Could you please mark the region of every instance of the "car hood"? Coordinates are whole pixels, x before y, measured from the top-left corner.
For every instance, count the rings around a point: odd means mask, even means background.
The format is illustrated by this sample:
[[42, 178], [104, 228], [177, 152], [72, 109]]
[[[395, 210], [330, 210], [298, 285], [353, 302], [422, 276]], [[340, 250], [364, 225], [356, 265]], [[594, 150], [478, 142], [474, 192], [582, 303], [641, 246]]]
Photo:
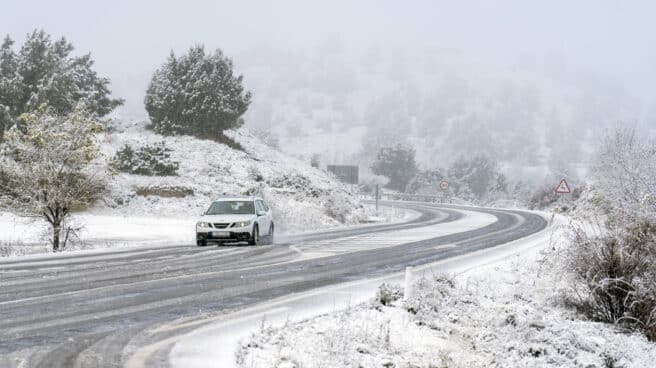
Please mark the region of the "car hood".
[[207, 215], [200, 217], [199, 221], [209, 222], [214, 223], [214, 222], [225, 223], [229, 223], [245, 221], [254, 220], [256, 216], [254, 215]]

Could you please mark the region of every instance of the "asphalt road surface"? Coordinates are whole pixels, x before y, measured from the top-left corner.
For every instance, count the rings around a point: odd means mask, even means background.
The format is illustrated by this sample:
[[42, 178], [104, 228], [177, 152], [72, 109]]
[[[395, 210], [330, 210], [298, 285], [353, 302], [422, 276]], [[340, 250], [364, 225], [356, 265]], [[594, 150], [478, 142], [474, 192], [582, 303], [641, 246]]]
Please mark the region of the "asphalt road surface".
[[[422, 215], [406, 223], [328, 231], [283, 238], [274, 246], [211, 246], [198, 248], [190, 245], [132, 249], [29, 259], [0, 261], [0, 367], [122, 367], [136, 349], [173, 333], [178, 334], [185, 331], [157, 331], [157, 327], [173, 320], [223, 314], [275, 298], [333, 284], [379, 276], [400, 271], [409, 266], [415, 266], [506, 243], [543, 230], [548, 225], [544, 217], [528, 212], [391, 201], [385, 205], [411, 208]], [[468, 210], [494, 216], [494, 221], [476, 229], [380, 247], [373, 244], [348, 251], [321, 252], [325, 244], [354, 244], [363, 239], [373, 242], [395, 233], [415, 229], [429, 229], [433, 226], [460, 220]], [[149, 360], [147, 366], [166, 366], [166, 352], [165, 348]]]

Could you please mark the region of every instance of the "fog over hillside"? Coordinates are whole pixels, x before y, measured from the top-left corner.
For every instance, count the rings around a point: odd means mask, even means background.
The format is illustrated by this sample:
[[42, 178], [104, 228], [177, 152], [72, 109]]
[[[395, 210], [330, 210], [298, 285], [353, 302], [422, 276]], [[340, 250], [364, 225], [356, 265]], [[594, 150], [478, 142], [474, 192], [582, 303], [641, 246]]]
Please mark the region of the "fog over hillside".
[[[656, 34], [650, 15], [656, 10], [650, 1], [621, 4], [609, 1], [555, 2], [532, 4], [520, 1], [486, 2], [417, 1], [406, 3], [379, 1], [312, 3], [297, 1], [229, 3], [194, 0], [182, 4], [171, 1], [130, 3], [124, 0], [103, 6], [72, 0], [60, 2], [28, 1], [12, 4], [0, 16], [3, 31], [19, 41], [36, 23], [55, 36], [63, 35], [75, 43], [78, 53], [92, 52], [99, 72], [111, 78], [114, 95], [127, 99], [125, 105], [115, 113], [118, 119], [146, 119], [142, 96], [153, 72], [172, 50], [180, 55], [193, 44], [204, 44], [208, 49], [221, 48], [232, 60], [253, 95], [253, 102], [245, 116], [246, 126], [277, 138], [281, 150], [308, 159], [318, 153], [322, 163], [359, 163], [366, 170], [379, 147], [399, 143], [414, 146], [421, 169], [444, 168], [459, 157], [483, 153], [496, 159], [512, 181], [542, 182], [546, 177], [565, 175], [574, 180], [585, 174], [589, 155], [604, 130], [620, 123], [634, 125], [650, 134], [656, 128], [655, 51]], [[29, 15], [31, 23], [18, 22]]]
[[477, 62], [476, 55], [454, 49], [387, 50], [372, 46], [354, 59], [335, 43], [332, 50], [325, 49], [302, 55], [281, 54], [268, 49], [259, 49], [240, 55], [238, 59], [254, 92], [254, 102], [246, 118], [249, 127], [271, 131], [280, 137], [282, 149], [301, 155], [320, 154], [326, 162], [367, 162], [381, 146], [405, 143], [416, 148], [420, 165], [427, 169], [446, 166], [458, 157], [484, 153], [497, 159], [512, 173], [542, 177], [550, 171], [560, 175], [564, 170], [573, 177], [581, 173], [590, 152], [606, 128], [627, 122], [650, 128], [656, 127], [640, 99], [611, 78], [564, 64], [557, 55], [522, 55], [513, 60], [491, 64]]

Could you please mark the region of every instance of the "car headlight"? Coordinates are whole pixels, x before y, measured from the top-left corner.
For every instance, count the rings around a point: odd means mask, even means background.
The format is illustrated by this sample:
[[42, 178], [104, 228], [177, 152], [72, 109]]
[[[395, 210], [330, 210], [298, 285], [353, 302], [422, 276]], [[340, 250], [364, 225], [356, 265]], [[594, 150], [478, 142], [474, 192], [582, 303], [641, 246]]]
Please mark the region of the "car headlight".
[[210, 226], [210, 224], [206, 222], [202, 222], [202, 221], [196, 224], [197, 227], [202, 228], [209, 228]]
[[250, 225], [251, 223], [251, 221], [241, 221], [243, 222], [238, 222], [234, 225], [237, 227], [245, 227]]

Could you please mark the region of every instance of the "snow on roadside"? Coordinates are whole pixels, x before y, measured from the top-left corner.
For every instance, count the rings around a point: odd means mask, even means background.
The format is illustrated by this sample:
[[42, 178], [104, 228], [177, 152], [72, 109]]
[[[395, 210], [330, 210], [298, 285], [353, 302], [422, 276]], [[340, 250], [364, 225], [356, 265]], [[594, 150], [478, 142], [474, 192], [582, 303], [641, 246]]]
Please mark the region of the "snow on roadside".
[[[196, 217], [171, 217], [104, 215], [89, 213], [75, 215], [68, 224], [77, 229], [76, 236], [66, 247], [67, 251], [144, 246], [191, 245], [195, 243], [194, 225], [196, 221]], [[46, 223], [39, 219], [19, 217], [8, 213], [0, 213], [0, 257], [38, 254], [50, 252], [50, 247], [47, 239], [50, 235], [50, 230]], [[363, 225], [384, 222], [392, 223], [409, 221], [417, 215], [412, 211], [386, 207], [380, 207], [380, 217], [366, 217]], [[281, 239], [286, 235], [292, 235], [296, 232], [289, 232], [280, 235]]]
[[505, 261], [456, 275], [424, 274], [417, 284], [415, 296], [408, 301], [398, 300], [384, 307], [377, 299], [342, 311], [279, 327], [263, 327], [243, 343], [237, 354], [239, 366], [246, 367], [457, 367], [650, 367], [656, 359], [656, 344], [649, 342], [642, 336], [617, 330], [612, 326], [585, 320], [559, 303], [557, 296], [564, 284], [541, 263], [542, 255], [531, 252]]

